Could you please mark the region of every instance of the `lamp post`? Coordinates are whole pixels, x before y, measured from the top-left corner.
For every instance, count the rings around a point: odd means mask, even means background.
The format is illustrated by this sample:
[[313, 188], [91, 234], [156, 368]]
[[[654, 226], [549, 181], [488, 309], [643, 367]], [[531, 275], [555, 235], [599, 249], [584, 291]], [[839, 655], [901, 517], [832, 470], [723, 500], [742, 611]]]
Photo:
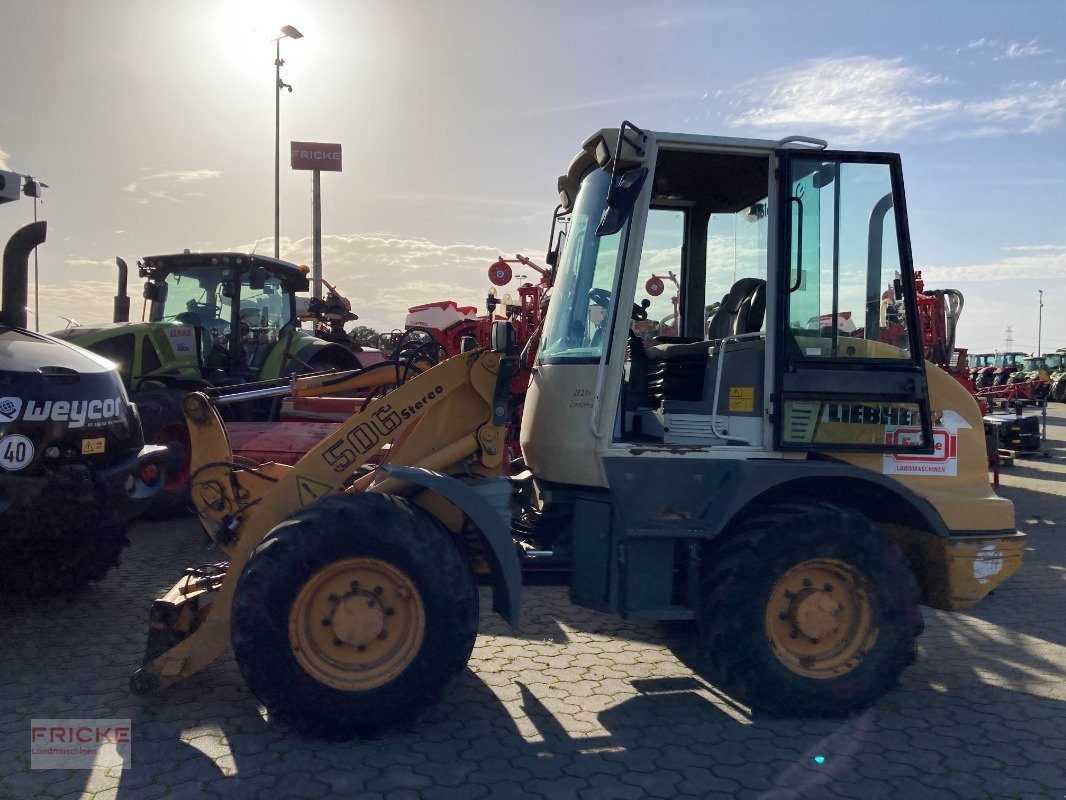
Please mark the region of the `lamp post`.
[[1043, 292], [1042, 290], [1038, 290], [1039, 295], [1038, 318], [1038, 331], [1037, 350], [1034, 355], [1038, 356], [1042, 356], [1042, 310], [1044, 306], [1042, 298]]
[[284, 83], [280, 76], [280, 69], [284, 62], [280, 56], [280, 41], [284, 38], [298, 39], [303, 37], [302, 33], [289, 24], [280, 28], [280, 35], [274, 38], [276, 49], [275, 68], [276, 66], [275, 95], [275, 148], [274, 171], [274, 257], [279, 259], [280, 231], [280, 95], [283, 88], [292, 93], [292, 86]]

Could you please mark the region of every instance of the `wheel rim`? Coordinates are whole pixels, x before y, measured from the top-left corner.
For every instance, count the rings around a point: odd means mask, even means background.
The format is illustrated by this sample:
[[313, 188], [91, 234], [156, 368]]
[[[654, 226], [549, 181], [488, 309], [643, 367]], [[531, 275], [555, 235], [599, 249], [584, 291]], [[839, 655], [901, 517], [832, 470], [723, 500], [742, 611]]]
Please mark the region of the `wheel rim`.
[[173, 465], [167, 469], [167, 474], [163, 489], [168, 492], [180, 492], [186, 488], [190, 474], [191, 458], [191, 440], [187, 425], [183, 422], [175, 422], [165, 426], [155, 435], [155, 443], [162, 445], [173, 443], [180, 445], [183, 453], [180, 463]]
[[815, 559], [798, 563], [780, 577], [774, 586], [765, 610], [765, 625], [767, 636], [779, 661], [794, 673], [813, 679], [829, 679], [849, 673], [857, 667], [876, 642], [878, 634], [872, 600], [861, 573], [849, 564], [833, 559]]
[[390, 564], [373, 558], [352, 558], [332, 563], [317, 572], [302, 587], [293, 605], [289, 621], [290, 647], [299, 664], [316, 681], [341, 690], [354, 692], [372, 689], [395, 679], [415, 658], [423, 642], [425, 631], [425, 609], [417, 588], [408, 576]]

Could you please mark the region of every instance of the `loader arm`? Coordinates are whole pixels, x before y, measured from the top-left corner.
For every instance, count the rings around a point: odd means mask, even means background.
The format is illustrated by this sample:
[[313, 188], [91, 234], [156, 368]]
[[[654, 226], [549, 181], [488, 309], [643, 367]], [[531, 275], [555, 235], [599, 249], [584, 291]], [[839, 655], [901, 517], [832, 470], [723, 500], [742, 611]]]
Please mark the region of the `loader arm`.
[[[479, 350], [444, 361], [372, 402], [340, 426], [292, 466], [235, 462], [221, 417], [206, 394], [191, 393], [184, 402], [192, 446], [192, 496], [203, 528], [230, 560], [207, 573], [190, 571], [152, 609], [150, 638], [157, 631], [169, 647], [160, 653], [148, 652], [144, 666], [134, 674], [131, 684], [135, 693], [147, 693], [182, 680], [206, 666], [229, 647], [231, 606], [236, 583], [248, 558], [265, 536], [296, 509], [338, 492], [397, 490], [408, 484], [395, 478], [380, 482], [381, 472], [367, 463], [389, 445], [383, 461], [448, 474], [469, 472], [486, 476], [502, 475], [505, 435], [504, 416], [493, 412], [493, 399], [499, 396], [497, 382], [511, 379], [500, 353]], [[294, 379], [294, 393], [311, 392], [322, 383], [321, 375]]]

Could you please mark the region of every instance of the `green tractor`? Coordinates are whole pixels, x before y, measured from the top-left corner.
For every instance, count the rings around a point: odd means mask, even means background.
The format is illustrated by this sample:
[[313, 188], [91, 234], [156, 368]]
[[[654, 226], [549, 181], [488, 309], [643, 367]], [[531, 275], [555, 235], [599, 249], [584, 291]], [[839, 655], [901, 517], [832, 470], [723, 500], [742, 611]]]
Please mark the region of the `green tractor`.
[[1060, 402], [1066, 402], [1066, 347], [1053, 353], [1044, 355], [1045, 370], [1049, 373], [1050, 387], [1049, 393], [1050, 399]]
[[[183, 466], [171, 470], [158, 505], [158, 511], [178, 511], [187, 500], [189, 435], [180, 405], [185, 393], [280, 378], [293, 374], [370, 366], [383, 358], [380, 353], [326, 340], [300, 327], [296, 294], [310, 288], [306, 268], [268, 257], [229, 252], [185, 253], [146, 257], [137, 265], [144, 280], [142, 322], [130, 322], [126, 262], [118, 258], [119, 278], [112, 324], [74, 326], [52, 334], [113, 361], [139, 410], [146, 441], [181, 449]], [[243, 421], [269, 420], [276, 411], [269, 401], [234, 405], [234, 417]]]
[[1007, 384], [1033, 383], [1032, 399], [1036, 401], [1043, 401], [1048, 399], [1052, 385], [1050, 377], [1050, 371], [1047, 364], [1048, 356], [1034, 356], [1025, 357], [1022, 366], [1009, 375]]

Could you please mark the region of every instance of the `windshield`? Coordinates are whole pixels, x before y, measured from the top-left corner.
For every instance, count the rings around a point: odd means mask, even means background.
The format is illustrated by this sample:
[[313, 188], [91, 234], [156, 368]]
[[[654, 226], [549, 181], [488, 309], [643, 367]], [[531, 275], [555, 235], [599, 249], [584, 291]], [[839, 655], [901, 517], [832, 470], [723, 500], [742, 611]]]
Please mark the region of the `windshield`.
[[572, 218], [561, 259], [545, 325], [545, 338], [538, 357], [538, 363], [596, 363], [600, 359], [610, 317], [611, 296], [619, 261], [619, 244], [621, 232], [600, 237], [595, 233], [604, 211], [611, 177], [597, 168], [583, 180], [574, 207]]
[[1057, 370], [1063, 368], [1064, 357], [1060, 355], [1049, 355], [1044, 357], [1045, 368], [1049, 370]]
[[[153, 304], [152, 317], [153, 321], [171, 321], [213, 329], [221, 333], [229, 328], [232, 319], [233, 301], [238, 295], [232, 283], [232, 270], [210, 266], [186, 268], [166, 277], [167, 290], [163, 301]], [[278, 277], [267, 275], [262, 288], [251, 288], [249, 284], [250, 272], [244, 271], [240, 278], [240, 321], [252, 328], [280, 328], [291, 321], [291, 294], [286, 291]]]

